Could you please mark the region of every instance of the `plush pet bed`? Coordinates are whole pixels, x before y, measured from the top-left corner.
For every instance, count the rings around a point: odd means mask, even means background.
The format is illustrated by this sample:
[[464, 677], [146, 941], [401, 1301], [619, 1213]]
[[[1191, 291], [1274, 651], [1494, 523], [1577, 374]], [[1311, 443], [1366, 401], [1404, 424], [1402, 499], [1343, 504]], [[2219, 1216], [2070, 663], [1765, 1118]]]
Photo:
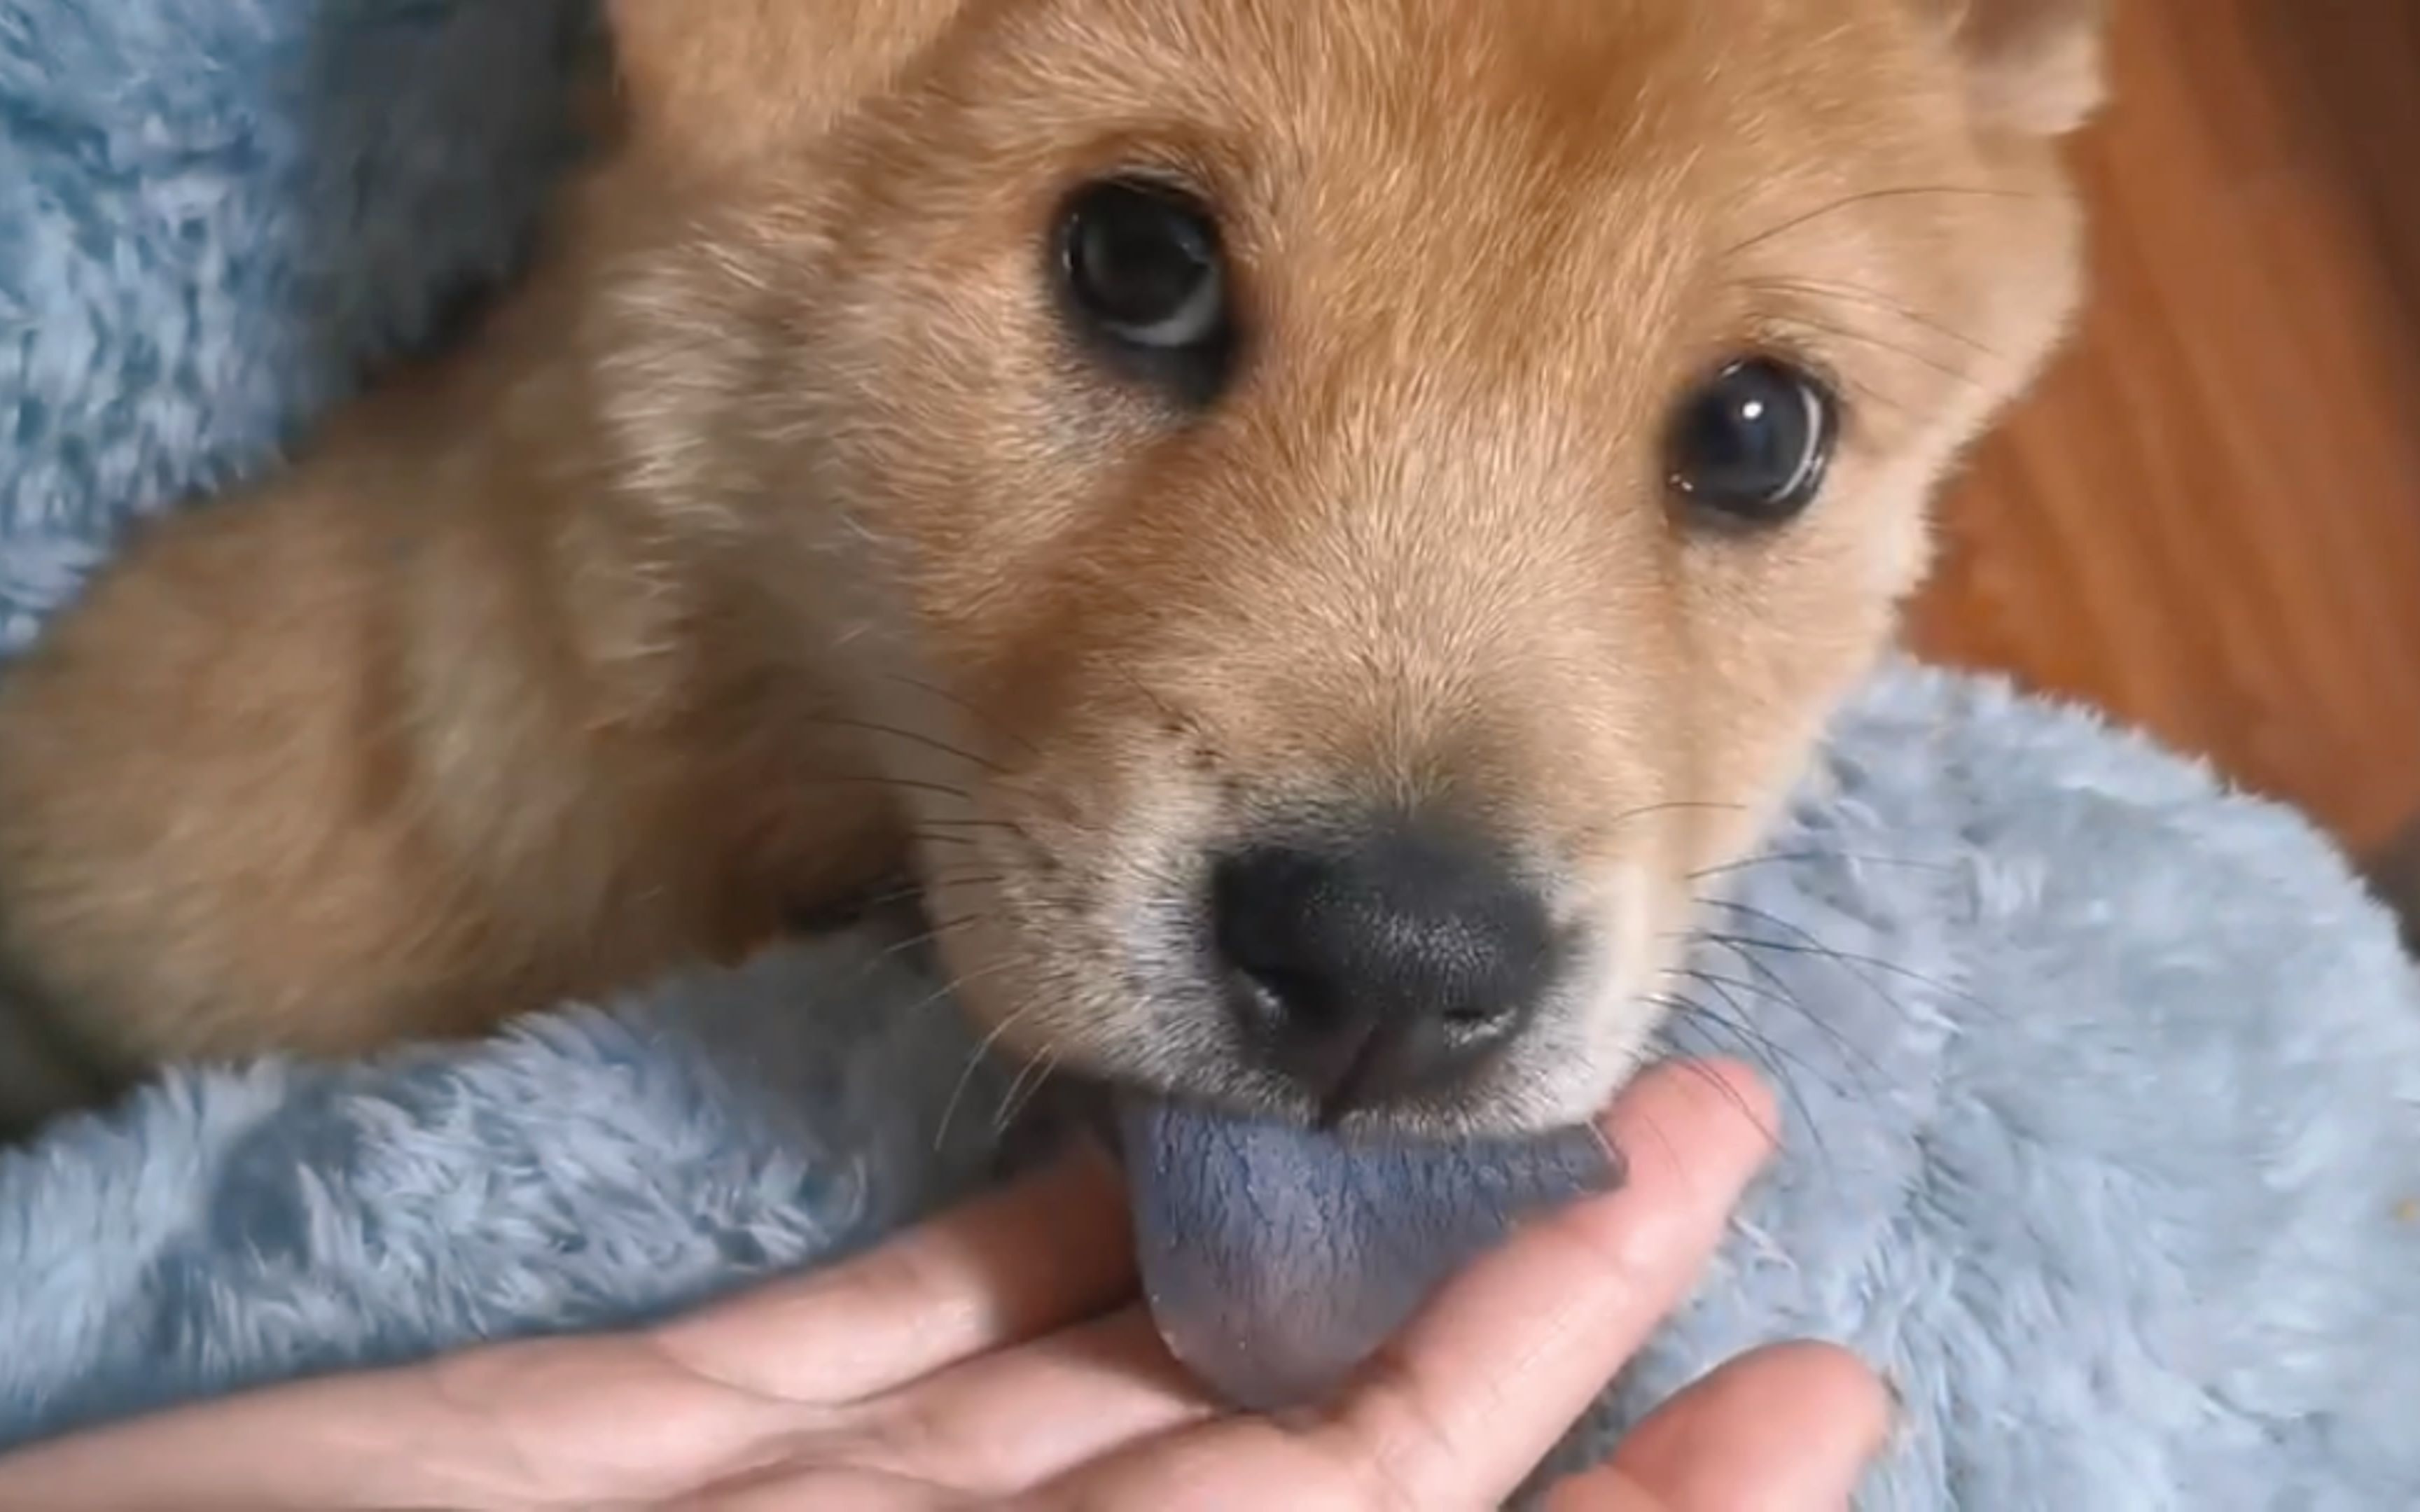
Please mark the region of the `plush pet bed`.
[[[2420, 991], [2387, 920], [2308, 825], [2090, 720], [1977, 682], [1893, 666], [1850, 708], [1765, 857], [1711, 881], [1701, 941], [1672, 990], [1671, 1046], [1759, 1059], [1783, 1089], [1786, 1153], [1743, 1211], [1720, 1264], [1571, 1445], [1584, 1453], [1710, 1364], [1759, 1340], [1808, 1334], [1846, 1342], [1886, 1370], [1905, 1403], [1900, 1434], [1866, 1503], [1906, 1508], [2381, 1508], [2420, 1505]], [[869, 932], [814, 943], [604, 1008], [566, 1008], [484, 1045], [410, 1053], [361, 1067], [198, 1069], [0, 1157], [0, 1445], [238, 1385], [489, 1337], [625, 1320], [862, 1243], [991, 1174], [1005, 1077], [982, 1065], [923, 962]], [[431, 337], [461, 293], [505, 271], [565, 141], [553, 125], [585, 20], [557, 0], [0, 0], [0, 602], [21, 640], [133, 517], [256, 466], [380, 354]], [[1362, 1284], [1329, 1253], [1333, 1288]]]

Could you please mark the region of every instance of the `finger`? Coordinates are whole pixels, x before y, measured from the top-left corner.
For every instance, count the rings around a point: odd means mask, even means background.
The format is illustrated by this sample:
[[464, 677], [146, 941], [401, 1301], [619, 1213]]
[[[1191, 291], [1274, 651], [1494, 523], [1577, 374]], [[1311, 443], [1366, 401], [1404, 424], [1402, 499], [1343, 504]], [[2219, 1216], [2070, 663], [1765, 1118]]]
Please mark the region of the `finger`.
[[1608, 1465], [1560, 1483], [1549, 1498], [1550, 1512], [1625, 1512], [1634, 1505], [1668, 1508], [1674, 1512], [1836, 1512], [1849, 1505], [1868, 1466], [1884, 1446], [1891, 1423], [1887, 1395], [1873, 1373], [1848, 1352], [1823, 1344], [1777, 1346], [1729, 1363], [1659, 1409], [1627, 1437]]
[[658, 1330], [654, 1337], [666, 1353], [722, 1384], [783, 1400], [838, 1405], [891, 1391], [958, 1361], [1105, 1312], [1134, 1294], [1132, 1244], [1119, 1181], [1107, 1159], [1087, 1147], [1001, 1192], [985, 1196], [836, 1267], [742, 1295]]
[[869, 1452], [850, 1459], [911, 1479], [941, 1484], [987, 1501], [1032, 1488], [1142, 1440], [1211, 1417], [1218, 1407], [1168, 1353], [1145, 1311], [1139, 1305], [1025, 1345], [956, 1365], [902, 1391], [864, 1405], [846, 1431], [868, 1434]]
[[1539, 1221], [1458, 1278], [1375, 1363], [1312, 1437], [1378, 1480], [1383, 1492], [1414, 1504], [1492, 1504], [1518, 1486], [1687, 1290], [1721, 1237], [1730, 1210], [1769, 1151], [1770, 1098], [1751, 1074], [1736, 1065], [1660, 1068], [1633, 1084], [1609, 1117], [1608, 1132], [1628, 1161], [1628, 1178], [1620, 1191], [1577, 1203]]

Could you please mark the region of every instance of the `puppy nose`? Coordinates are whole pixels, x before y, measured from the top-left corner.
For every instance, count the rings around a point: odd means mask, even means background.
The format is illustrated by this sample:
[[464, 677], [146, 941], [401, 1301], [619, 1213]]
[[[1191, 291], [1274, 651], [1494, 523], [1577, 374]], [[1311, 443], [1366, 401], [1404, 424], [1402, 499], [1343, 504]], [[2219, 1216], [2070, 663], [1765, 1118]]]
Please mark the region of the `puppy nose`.
[[1484, 1064], [1528, 1023], [1556, 969], [1556, 934], [1538, 891], [1481, 845], [1402, 823], [1362, 830], [1342, 843], [1254, 846], [1216, 859], [1211, 881], [1212, 933], [1228, 993], [1252, 1056], [1308, 1092], [1329, 1119], [1359, 1107], [1446, 1089]]

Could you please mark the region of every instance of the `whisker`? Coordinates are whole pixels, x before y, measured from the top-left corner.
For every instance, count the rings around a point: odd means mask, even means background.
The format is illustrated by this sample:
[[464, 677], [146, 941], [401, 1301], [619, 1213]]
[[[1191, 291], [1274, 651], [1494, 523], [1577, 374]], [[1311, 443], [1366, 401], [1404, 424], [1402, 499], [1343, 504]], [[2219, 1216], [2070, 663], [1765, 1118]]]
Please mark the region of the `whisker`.
[[1680, 1148], [1669, 1136], [1656, 1120], [1642, 1116], [1639, 1120], [1664, 1150], [1674, 1165], [1682, 1173], [1683, 1180], [1690, 1180], [1687, 1162], [1683, 1159]]
[[[1776, 1148], [1781, 1143], [1781, 1134], [1734, 1088], [1702, 1063], [1703, 1057], [1683, 1055], [1670, 1061], [1716, 1091]], [[1675, 995], [1658, 995], [1643, 999], [1667, 1010], [1671, 1026], [1701, 1027], [1700, 1020], [1721, 1019], [1695, 1002]], [[1730, 1042], [1757, 1063], [1766, 1078], [1786, 1095], [1795, 1095], [1782, 1068], [1757, 1048], [1748, 1036], [1742, 1034]], [[1709, 1044], [1710, 1054], [1717, 1056], [1730, 1055], [1721, 1044]]]
[[[951, 1123], [978, 1070], [1010, 1028], [1039, 1004], [1027, 1002], [1001, 1020], [982, 1038], [970, 1052], [941, 1114], [932, 1147], [937, 1153], [942, 1150]], [[949, 989], [945, 989], [939, 995], [947, 995]]]
[[965, 789], [936, 781], [892, 776], [861, 774], [818, 774], [794, 779], [808, 785], [818, 786], [870, 786], [893, 788], [951, 797], [973, 807], [975, 802], [973, 795]]
[[1909, 411], [1910, 408], [1906, 401], [1879, 388], [1872, 383], [1854, 375], [1843, 373], [1836, 375], [1838, 379], [1866, 401], [1903, 414]]
[[1609, 834], [1624, 826], [1667, 812], [1715, 811], [1738, 813], [1747, 811], [1745, 804], [1708, 800], [1665, 800], [1641, 805], [1620, 810], [1594, 825], [1591, 829], [1598, 834]]
[[906, 954], [937, 942], [948, 934], [981, 922], [985, 916], [981, 914], [967, 914], [934, 925], [885, 947], [867, 962], [852, 983], [852, 989], [862, 984], [883, 966]]
[[974, 887], [1001, 884], [1007, 878], [1000, 872], [962, 873], [953, 869], [935, 869], [925, 881], [908, 882], [876, 892], [859, 895], [846, 901], [859, 908], [870, 910], [925, 898], [935, 887]]
[[894, 671], [887, 671], [881, 674], [887, 679], [939, 699], [973, 716], [987, 729], [1017, 742], [1031, 754], [1042, 754], [1036, 746], [1000, 720], [997, 716], [966, 698], [948, 689]]
[[[1750, 937], [1699, 934], [1695, 939], [1723, 949], [1769, 985], [1762, 990], [1744, 982], [1736, 983], [1743, 991], [1762, 991], [1767, 997], [1794, 1011], [1811, 1026], [1827, 1036], [1840, 1050], [1876, 1076], [1886, 1080], [1878, 1062], [1816, 1011], [1806, 1004], [1780, 975], [1752, 952]], [[1860, 978], [1860, 983], [1902, 1022], [1910, 1017], [1906, 1008], [1878, 983]], [[1732, 980], [1687, 966], [1669, 968], [1669, 972], [1712, 985]], [[1875, 1095], [1873, 1085], [1854, 1067], [1860, 1095], [1869, 1103]], [[1845, 1089], [1828, 1082], [1824, 1084], [1838, 1095], [1847, 1096]], [[1736, 1003], [1721, 986], [1714, 986], [1730, 1002]]]
[[[1592, 1120], [1582, 1125], [1606, 1159], [1610, 1168], [1620, 1180], [1626, 1169], [1626, 1160], [1620, 1149], [1599, 1124]], [[1634, 1068], [1641, 1062], [1634, 1061]]]
[[1916, 326], [1961, 345], [1983, 356], [1998, 358], [2002, 355], [1994, 348], [1965, 332], [1879, 291], [1856, 285], [1807, 279], [1757, 278], [1745, 281], [1745, 286], [1787, 294], [1800, 294], [1814, 298], [1838, 300], [1896, 316]]
[[1166, 719], [1191, 735], [1211, 751], [1218, 751], [1218, 745], [1198, 716], [1176, 707], [1161, 694], [1150, 687], [1121, 659], [1112, 656], [1106, 658], [1107, 664], [1141, 696], [1155, 706]]
[[1843, 325], [1795, 314], [1775, 316], [1779, 323], [1797, 327], [1842, 340], [1857, 342], [1900, 356], [1962, 383], [1973, 384], [1980, 381], [1967, 370], [1922, 352], [1915, 347]]
[[1745, 811], [1746, 804], [1711, 800], [1667, 800], [1642, 805], [1618, 812], [1609, 819], [1603, 822], [1606, 827], [1615, 826], [1661, 812], [1699, 810], [1739, 812]]
[[845, 717], [818, 715], [811, 717], [810, 722], [829, 727], [853, 730], [887, 735], [970, 763], [995, 774], [1007, 775], [1009, 769], [989, 758], [924, 733], [896, 726]]
[[[1807, 1128], [1819, 1152], [1828, 1159], [1822, 1130], [1793, 1078], [1781, 1063], [1787, 1058], [1805, 1070], [1808, 1068], [1741, 1021], [1727, 1016], [1682, 995], [1667, 995], [1654, 999], [1675, 1014], [1678, 1022], [1693, 1026], [1709, 1025], [1726, 1030], [1732, 1041], [1757, 1062], [1795, 1111], [1800, 1123]], [[1758, 1119], [1733, 1090], [1730, 1097], [1758, 1125], [1760, 1131], [1776, 1149], [1781, 1143], [1780, 1133]]]
[[1864, 191], [1845, 196], [1792, 217], [1724, 250], [1723, 257], [1732, 257], [1840, 211], [1858, 206], [1890, 200], [1933, 196], [1988, 198], [2020, 200], [2040, 197], [2027, 192], [2000, 187], [1954, 186], [1907, 186]]
[[1927, 871], [1954, 875], [1962, 869], [1947, 863], [1858, 853], [1811, 850], [1795, 852], [1766, 852], [1684, 873], [1683, 879], [1693, 882], [1737, 872], [1770, 864], [1804, 864], [1835, 860], [1850, 864]]
[[947, 1002], [961, 992], [969, 984], [993, 977], [1008, 969], [1013, 963], [1000, 959], [973, 971], [956, 975], [899, 1012], [901, 1017], [914, 1017]]
[[[996, 1137], [1004, 1134], [1039, 1097], [1050, 1075], [1058, 1067], [1060, 1057], [1055, 1046], [1046, 1049], [1020, 1070], [996, 1111], [991, 1130]], [[1030, 1073], [1032, 1077], [1030, 1087], [1027, 1080]]]
[[[1792, 1011], [1826, 1038], [1848, 1057], [1879, 1077], [1883, 1069], [1864, 1049], [1787, 987], [1776, 973], [1763, 971], [1768, 986], [1691, 967], [1668, 968], [1674, 974], [1700, 983], [1728, 995], [1727, 988], [1751, 994]], [[1872, 1086], [1859, 1075], [1859, 1091], [1869, 1100], [1873, 1094]], [[1737, 947], [1725, 947], [1745, 958]], [[1749, 960], [1751, 970], [1762, 964]], [[1831, 1085], [1836, 1093], [1844, 1089]]]
[[920, 826], [902, 829], [902, 834], [909, 839], [937, 845], [956, 845], [964, 847], [974, 847], [981, 843], [975, 837], [944, 833], [923, 829]]
[[1803, 927], [1769, 911], [1730, 900], [1699, 897], [1697, 903], [1766, 923], [1791, 933], [1805, 944], [1794, 946], [1750, 936], [1730, 936], [1736, 941], [1791, 952], [1828, 957], [1844, 965], [1864, 966], [1906, 980], [1982, 1009], [1991, 1006], [1965, 989], [1886, 959], [1833, 948]]

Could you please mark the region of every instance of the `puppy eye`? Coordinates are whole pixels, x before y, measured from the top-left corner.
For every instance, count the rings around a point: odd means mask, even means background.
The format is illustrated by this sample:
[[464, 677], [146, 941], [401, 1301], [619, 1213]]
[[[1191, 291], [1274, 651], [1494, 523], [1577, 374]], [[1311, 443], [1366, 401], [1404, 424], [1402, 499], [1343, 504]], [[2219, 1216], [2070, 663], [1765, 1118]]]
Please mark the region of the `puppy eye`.
[[1836, 401], [1826, 385], [1807, 372], [1777, 359], [1758, 356], [1730, 363], [1689, 393], [1673, 418], [1667, 443], [1669, 486], [1691, 504], [1750, 525], [1779, 525], [1802, 512], [1820, 491], [1837, 438]]
[[1088, 186], [1070, 199], [1059, 236], [1061, 273], [1077, 317], [1099, 346], [1148, 376], [1177, 387], [1193, 402], [1207, 402], [1223, 381], [1233, 343], [1227, 280], [1217, 225], [1204, 206], [1179, 191], [1141, 179], [1109, 179]]

